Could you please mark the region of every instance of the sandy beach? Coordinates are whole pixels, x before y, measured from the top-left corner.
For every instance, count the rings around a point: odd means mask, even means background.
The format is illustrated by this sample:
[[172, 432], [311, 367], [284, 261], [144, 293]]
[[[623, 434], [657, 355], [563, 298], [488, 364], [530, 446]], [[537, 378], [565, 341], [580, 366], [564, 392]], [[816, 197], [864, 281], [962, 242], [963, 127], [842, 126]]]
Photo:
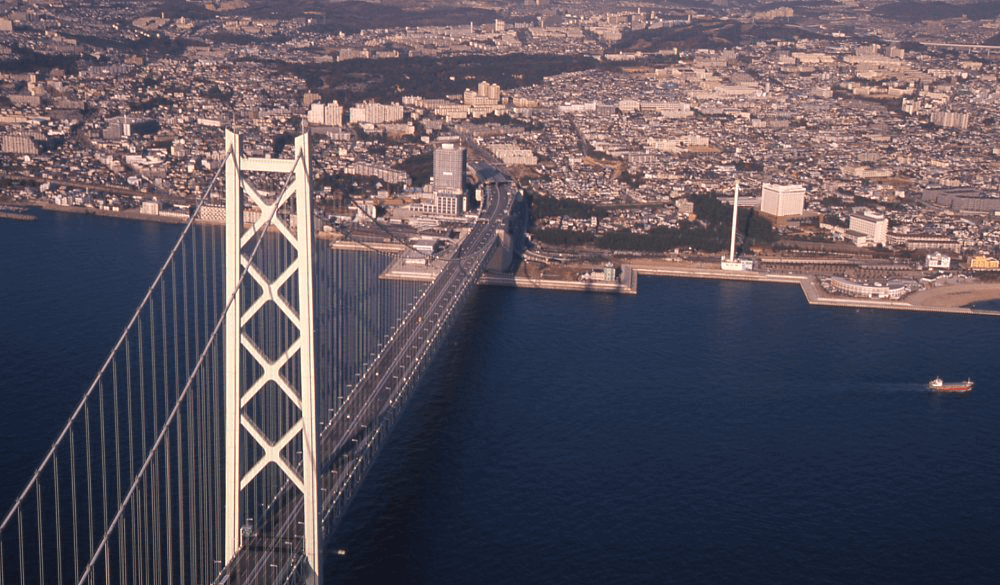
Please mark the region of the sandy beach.
[[994, 300], [1000, 300], [1000, 283], [965, 283], [931, 288], [914, 293], [904, 299], [913, 305], [931, 307], [962, 307], [971, 303]]

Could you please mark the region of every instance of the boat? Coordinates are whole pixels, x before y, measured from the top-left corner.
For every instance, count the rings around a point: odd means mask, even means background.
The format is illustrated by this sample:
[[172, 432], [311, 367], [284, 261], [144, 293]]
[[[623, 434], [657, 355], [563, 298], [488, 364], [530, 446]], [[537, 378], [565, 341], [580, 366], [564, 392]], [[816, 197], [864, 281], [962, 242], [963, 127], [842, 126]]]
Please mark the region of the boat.
[[939, 376], [928, 382], [927, 386], [931, 391], [940, 392], [968, 392], [973, 388], [974, 382], [970, 379], [965, 380], [964, 382], [948, 383], [944, 382]]

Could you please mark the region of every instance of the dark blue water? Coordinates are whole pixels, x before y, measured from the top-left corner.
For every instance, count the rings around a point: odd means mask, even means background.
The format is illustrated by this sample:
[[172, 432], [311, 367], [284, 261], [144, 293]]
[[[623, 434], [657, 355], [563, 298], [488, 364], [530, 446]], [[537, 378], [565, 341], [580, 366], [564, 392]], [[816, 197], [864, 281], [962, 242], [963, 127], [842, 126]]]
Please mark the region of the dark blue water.
[[989, 301], [981, 301], [969, 304], [969, 307], [975, 308], [983, 310], [987, 310], [1000, 311], [1000, 300], [991, 300]]
[[0, 411], [0, 446], [4, 475], [0, 483], [0, 506], [5, 512], [32, 472], [93, 379], [180, 233], [181, 226], [157, 223], [122, 220], [85, 215], [31, 211], [40, 219], [34, 223], [0, 219], [0, 394], [4, 403]]
[[[993, 541], [1000, 532], [1000, 433], [1000, 368], [997, 318], [809, 308], [795, 286], [643, 278], [638, 297], [481, 289], [429, 374], [329, 547], [328, 583], [996, 583], [1000, 565]], [[44, 213], [38, 223], [0, 222], [0, 446], [6, 478], [0, 482], [0, 507], [6, 508], [94, 373], [175, 238], [177, 226]], [[922, 387], [935, 374], [948, 379], [974, 377], [978, 387], [968, 396], [938, 396]]]
[[[811, 308], [793, 286], [646, 278], [636, 298], [495, 289], [480, 290], [463, 326], [405, 417], [331, 546], [346, 549], [346, 556], [331, 556], [330, 583], [997, 583], [1000, 561], [994, 542], [1000, 531], [1000, 471], [998, 329], [997, 319]], [[971, 376], [980, 383], [970, 396], [940, 396], [924, 391], [926, 380], [938, 374], [952, 380]]]

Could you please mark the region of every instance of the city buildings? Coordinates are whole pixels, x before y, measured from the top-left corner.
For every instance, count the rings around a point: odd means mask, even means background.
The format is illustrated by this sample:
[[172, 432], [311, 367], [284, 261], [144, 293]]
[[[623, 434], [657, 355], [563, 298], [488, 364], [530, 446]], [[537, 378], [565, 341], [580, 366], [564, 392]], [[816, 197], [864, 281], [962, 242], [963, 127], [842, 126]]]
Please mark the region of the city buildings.
[[938, 269], [947, 270], [951, 268], [951, 258], [948, 256], [939, 252], [932, 252], [926, 256], [925, 262], [928, 269]]
[[888, 219], [882, 214], [876, 213], [869, 210], [865, 210], [859, 214], [851, 214], [848, 233], [853, 232], [863, 234], [866, 239], [866, 244], [873, 245], [886, 245], [888, 237]]
[[805, 187], [801, 185], [778, 185], [765, 182], [762, 186], [761, 211], [776, 218], [791, 216], [802, 215], [805, 204]]
[[382, 104], [369, 101], [351, 107], [349, 111], [350, 123], [355, 124], [365, 123], [374, 124], [380, 124], [398, 122], [402, 121], [404, 117], [404, 107], [400, 104]]
[[[882, 238], [848, 226], [862, 207], [894, 224], [888, 247], [945, 252], [953, 258], [1000, 254], [1000, 149], [994, 139], [1000, 62], [983, 51], [936, 48], [908, 51], [881, 39], [911, 37], [896, 24], [874, 15], [857, 20], [854, 7], [824, 6], [824, 15], [780, 9], [761, 13], [759, 18], [785, 18], [804, 30], [827, 30], [821, 37], [780, 38], [765, 30], [736, 47], [687, 49], [658, 43], [610, 48], [599, 40], [676, 32], [677, 27], [707, 28], [752, 22], [752, 12], [728, 11], [726, 18], [694, 13], [679, 17], [594, 3], [554, 20], [534, 9], [503, 8], [497, 23], [372, 28], [354, 33], [324, 31], [312, 17], [251, 18], [225, 10], [202, 16], [144, 15], [127, 3], [96, 8], [71, 3], [58, 10], [23, 2], [0, 13], [13, 27], [0, 33], [0, 60], [17, 61], [26, 49], [46, 57], [35, 71], [0, 71], [0, 136], [8, 136], [0, 164], [7, 173], [36, 177], [47, 189], [24, 184], [8, 196], [76, 201], [59, 181], [85, 182], [95, 194], [103, 185], [130, 193], [119, 198], [99, 195], [82, 205], [135, 207], [154, 194], [163, 202], [195, 196], [223, 159], [218, 147], [223, 126], [238, 125], [244, 132], [244, 146], [255, 156], [275, 156], [289, 145], [273, 138], [298, 132], [308, 120], [325, 198], [333, 207], [345, 190], [362, 199], [387, 191], [379, 206], [410, 205], [408, 172], [432, 170], [406, 164], [444, 136], [458, 133], [505, 163], [517, 180], [539, 195], [598, 207], [602, 216], [540, 218], [540, 225], [584, 234], [593, 241], [615, 230], [641, 235], [699, 220], [690, 202], [713, 193], [726, 193], [737, 177], [743, 185], [801, 186], [810, 196], [777, 193], [760, 202], [784, 242], [846, 239], [869, 246]], [[997, 33], [994, 20], [960, 19], [961, 27], [923, 23], [914, 41], [979, 43]], [[140, 48], [153, 30], [164, 38], [191, 39], [181, 53]], [[460, 164], [452, 171], [434, 169], [441, 196], [461, 193]], [[427, 192], [421, 199], [428, 209], [458, 213], [459, 203]], [[470, 65], [481, 58], [521, 61], [511, 70]], [[336, 59], [349, 59], [333, 77], [310, 79], [303, 71], [337, 69]], [[779, 219], [822, 215], [822, 225]], [[108, 39], [122, 50], [106, 52]]]
[[338, 127], [342, 125], [343, 121], [343, 108], [335, 99], [332, 103], [326, 104], [319, 102], [312, 103], [308, 112], [307, 119], [310, 124], [315, 125]]
[[834, 291], [851, 296], [867, 298], [898, 300], [910, 291], [904, 286], [897, 285], [869, 284], [855, 282], [841, 277], [832, 277], [829, 282]]
[[434, 150], [433, 157], [433, 170], [434, 190], [441, 194], [464, 194], [465, 171], [466, 165], [466, 151], [460, 144], [457, 138], [447, 138], [440, 141]]

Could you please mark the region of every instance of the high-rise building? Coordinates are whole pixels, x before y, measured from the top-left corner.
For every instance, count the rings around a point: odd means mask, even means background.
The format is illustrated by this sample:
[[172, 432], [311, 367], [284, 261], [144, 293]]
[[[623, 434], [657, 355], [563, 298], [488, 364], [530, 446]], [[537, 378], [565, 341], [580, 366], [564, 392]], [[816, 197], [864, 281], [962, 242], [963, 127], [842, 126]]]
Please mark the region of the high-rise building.
[[456, 194], [463, 194], [466, 163], [466, 150], [462, 148], [457, 138], [441, 139], [434, 151], [433, 160], [434, 189], [439, 193]]
[[805, 189], [803, 185], [779, 185], [764, 183], [762, 187], [761, 212], [777, 217], [801, 215], [804, 209]]
[[888, 233], [888, 219], [883, 215], [868, 210], [864, 210], [863, 214], [851, 214], [849, 224], [849, 230], [864, 234], [874, 244], [886, 245]]
[[933, 124], [938, 126], [963, 130], [967, 129], [969, 125], [970, 117], [968, 113], [962, 112], [936, 111], [931, 113], [930, 119]]
[[319, 102], [313, 103], [309, 109], [307, 119], [310, 124], [337, 127], [341, 126], [343, 121], [343, 107], [335, 100], [329, 104], [323, 104]]
[[495, 103], [499, 102], [500, 98], [501, 89], [499, 85], [490, 83], [486, 81], [481, 81], [478, 85], [477, 90], [477, 94], [482, 97], [487, 97]]
[[404, 109], [402, 105], [393, 103], [389, 104], [381, 104], [374, 102], [366, 102], [351, 107], [349, 111], [350, 123], [365, 123], [380, 124], [398, 122], [403, 120], [404, 116]]
[[486, 81], [482, 81], [478, 85], [476, 89], [466, 89], [463, 95], [463, 103], [467, 105], [480, 106], [486, 106], [499, 104], [501, 96], [501, 87], [497, 84], [492, 84]]

